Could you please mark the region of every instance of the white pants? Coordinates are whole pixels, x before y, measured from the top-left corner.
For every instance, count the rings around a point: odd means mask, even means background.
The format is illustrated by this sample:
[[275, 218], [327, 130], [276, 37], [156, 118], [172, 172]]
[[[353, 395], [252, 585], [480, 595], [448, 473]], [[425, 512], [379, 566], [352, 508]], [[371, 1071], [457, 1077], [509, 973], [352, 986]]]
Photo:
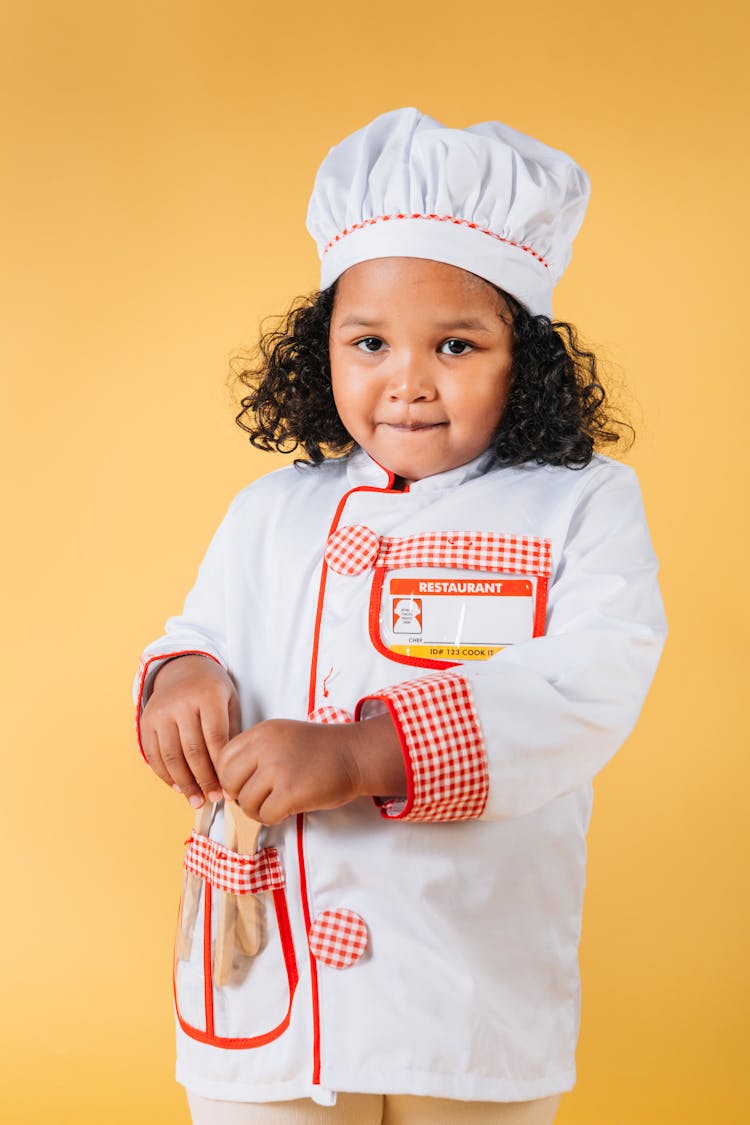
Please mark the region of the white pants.
[[266, 1103], [247, 1103], [211, 1100], [200, 1097], [187, 1091], [193, 1125], [330, 1125], [422, 1125], [552, 1125], [562, 1095], [521, 1102], [472, 1102], [403, 1095], [379, 1095], [339, 1093], [335, 1107], [322, 1107], [308, 1099]]

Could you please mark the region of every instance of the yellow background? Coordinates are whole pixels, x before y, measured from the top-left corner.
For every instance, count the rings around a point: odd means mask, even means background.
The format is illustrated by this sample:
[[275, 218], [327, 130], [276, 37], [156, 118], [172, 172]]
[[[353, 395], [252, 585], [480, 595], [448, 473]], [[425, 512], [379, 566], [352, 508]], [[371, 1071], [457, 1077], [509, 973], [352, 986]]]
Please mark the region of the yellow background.
[[573, 154], [592, 176], [592, 203], [556, 301], [556, 315], [573, 320], [623, 381], [639, 438], [629, 458], [640, 474], [672, 632], [637, 732], [596, 781], [581, 959], [584, 991], [577, 1088], [563, 1099], [558, 1125], [663, 1125], [746, 1122], [748, 841], [746, 430], [748, 114], [745, 5], [668, 3], [400, 4], [203, 2], [5, 2], [0, 11], [2, 324], [3, 590], [3, 888], [0, 1118], [4, 1122], [187, 1122], [182, 1093], [172, 1080], [171, 944], [189, 809], [151, 776], [134, 749], [129, 687], [139, 652], [182, 602], [210, 536], [235, 491], [282, 459], [253, 452], [235, 425], [226, 380], [231, 352], [253, 343], [260, 321], [318, 285], [318, 259], [303, 222], [315, 171], [330, 146], [384, 110], [413, 104], [450, 126], [498, 118]]

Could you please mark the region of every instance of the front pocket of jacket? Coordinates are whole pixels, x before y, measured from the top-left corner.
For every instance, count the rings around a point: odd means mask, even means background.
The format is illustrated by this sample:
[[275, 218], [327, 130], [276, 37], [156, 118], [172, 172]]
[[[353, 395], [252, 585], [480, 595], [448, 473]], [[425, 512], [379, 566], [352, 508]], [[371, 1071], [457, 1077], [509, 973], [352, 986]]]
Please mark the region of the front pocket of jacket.
[[375, 648], [391, 660], [420, 667], [444, 668], [468, 661], [488, 659], [505, 647], [543, 634], [550, 563], [549, 541], [533, 537], [509, 536], [486, 532], [443, 532], [383, 541], [372, 581], [369, 612], [369, 635]]
[[189, 842], [175, 945], [174, 987], [177, 1016], [183, 1030], [194, 1039], [221, 1047], [243, 1049], [261, 1046], [277, 1038], [288, 1027], [298, 974], [288, 912], [283, 871], [276, 848], [265, 848], [250, 856], [241, 855], [194, 831]]

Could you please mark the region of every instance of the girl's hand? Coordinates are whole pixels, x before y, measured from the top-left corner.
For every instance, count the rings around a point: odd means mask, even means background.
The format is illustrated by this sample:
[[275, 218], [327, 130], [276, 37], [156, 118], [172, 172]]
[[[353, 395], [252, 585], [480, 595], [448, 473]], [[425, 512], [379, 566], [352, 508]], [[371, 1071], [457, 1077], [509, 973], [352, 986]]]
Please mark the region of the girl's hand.
[[205, 656], [189, 655], [168, 660], [156, 673], [150, 698], [141, 715], [141, 742], [149, 765], [165, 783], [180, 790], [193, 808], [202, 807], [206, 795], [212, 801], [220, 800], [223, 795], [214, 764], [223, 748], [240, 731], [240, 706], [236, 690], [228, 674], [213, 660]]
[[405, 766], [399, 738], [389, 714], [365, 722], [337, 724], [326, 724], [289, 720], [267, 720], [237, 735], [220, 752], [215, 762], [222, 787], [248, 816], [266, 825], [273, 825], [296, 813], [338, 807], [360, 796], [397, 796], [406, 794]]

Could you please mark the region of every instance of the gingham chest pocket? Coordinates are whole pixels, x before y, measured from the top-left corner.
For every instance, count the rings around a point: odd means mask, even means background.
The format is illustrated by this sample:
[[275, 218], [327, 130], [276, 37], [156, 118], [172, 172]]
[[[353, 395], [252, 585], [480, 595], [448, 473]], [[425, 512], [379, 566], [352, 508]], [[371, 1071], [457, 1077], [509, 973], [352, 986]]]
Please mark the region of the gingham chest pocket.
[[356, 574], [372, 569], [368, 616], [369, 638], [377, 651], [391, 660], [416, 666], [444, 668], [471, 660], [487, 660], [505, 647], [544, 634], [548, 582], [551, 569], [551, 543], [546, 538], [477, 530], [427, 532], [407, 537], [378, 537], [367, 527], [356, 525], [339, 529], [329, 544], [327, 563], [342, 574]]

